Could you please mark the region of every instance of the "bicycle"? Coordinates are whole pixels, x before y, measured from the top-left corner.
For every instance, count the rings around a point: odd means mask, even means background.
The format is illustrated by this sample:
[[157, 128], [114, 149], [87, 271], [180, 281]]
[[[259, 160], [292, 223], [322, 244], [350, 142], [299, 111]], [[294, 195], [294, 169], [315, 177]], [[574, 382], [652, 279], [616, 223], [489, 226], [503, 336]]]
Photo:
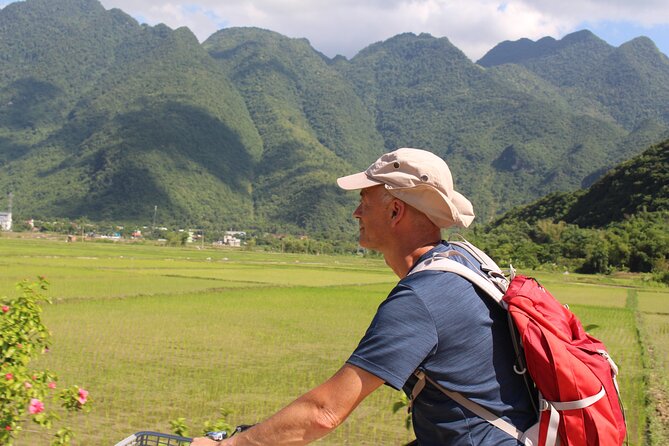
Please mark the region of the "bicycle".
[[[115, 446], [186, 446], [191, 444], [192, 438], [169, 434], [151, 431], [139, 431], [118, 442]], [[236, 427], [230, 436], [226, 431], [208, 432], [205, 436], [215, 441], [220, 441], [230, 437], [251, 427], [251, 425], [241, 425]]]
[[[176, 435], [149, 431], [141, 431], [131, 435], [114, 446], [186, 446], [191, 444], [193, 438], [184, 437]], [[208, 432], [206, 436], [215, 441], [220, 441], [229, 437], [226, 431], [220, 431], [218, 432]], [[241, 425], [236, 427], [231, 436], [236, 433], [241, 432], [251, 427], [253, 425]], [[403, 446], [416, 446], [418, 443], [415, 439]]]

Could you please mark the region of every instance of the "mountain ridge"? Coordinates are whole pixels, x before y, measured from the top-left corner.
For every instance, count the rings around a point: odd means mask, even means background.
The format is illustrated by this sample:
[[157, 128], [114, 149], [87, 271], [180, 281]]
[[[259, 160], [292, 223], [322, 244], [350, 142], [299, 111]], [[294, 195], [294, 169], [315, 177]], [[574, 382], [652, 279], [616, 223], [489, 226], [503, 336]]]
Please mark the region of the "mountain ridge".
[[548, 219], [555, 223], [561, 221], [587, 228], [602, 228], [612, 223], [621, 222], [642, 212], [658, 212], [669, 211], [669, 139], [646, 149], [640, 154], [616, 166], [587, 188], [576, 191], [550, 194], [528, 205], [519, 207], [507, 213], [492, 225], [499, 225], [511, 220], [521, 221], [534, 225], [539, 220]]
[[[13, 192], [16, 215], [147, 222], [157, 206], [159, 221], [216, 228], [249, 227], [335, 236], [353, 232], [354, 223], [349, 215], [357, 198], [335, 188], [335, 177], [365, 168], [383, 152], [403, 146], [423, 148], [444, 157], [453, 171], [457, 187], [474, 202], [479, 222], [487, 222], [516, 205], [525, 204], [551, 192], [573, 190], [593, 183], [599, 175], [669, 135], [669, 63], [647, 38], [638, 38], [615, 49], [587, 30], [557, 40], [541, 38], [541, 51], [530, 52], [516, 63], [475, 64], [447, 39], [408, 32], [368, 46], [351, 59], [326, 57], [307, 42], [258, 28], [227, 28], [200, 43], [189, 29], [142, 25], [119, 9], [105, 10], [97, 0], [29, 0], [8, 5], [0, 13], [0, 191]], [[499, 60], [515, 57], [514, 45], [502, 43], [490, 51]]]

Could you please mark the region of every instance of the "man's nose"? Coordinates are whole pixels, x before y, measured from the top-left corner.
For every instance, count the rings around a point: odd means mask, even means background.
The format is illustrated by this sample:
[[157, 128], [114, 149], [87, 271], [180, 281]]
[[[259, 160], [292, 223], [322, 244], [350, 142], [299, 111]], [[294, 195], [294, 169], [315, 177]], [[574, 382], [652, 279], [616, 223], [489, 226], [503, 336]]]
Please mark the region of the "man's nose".
[[354, 218], [360, 218], [361, 212], [361, 205], [359, 205], [354, 211], [352, 215], [353, 215]]

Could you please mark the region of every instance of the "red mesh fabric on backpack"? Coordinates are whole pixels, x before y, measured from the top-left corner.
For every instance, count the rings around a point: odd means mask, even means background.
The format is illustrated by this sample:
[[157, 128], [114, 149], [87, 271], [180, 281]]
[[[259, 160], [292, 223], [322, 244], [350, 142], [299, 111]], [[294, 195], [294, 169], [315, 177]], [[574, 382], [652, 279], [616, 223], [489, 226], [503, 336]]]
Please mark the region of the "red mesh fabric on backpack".
[[[539, 445], [552, 444], [552, 439], [557, 434], [561, 441], [561, 446], [607, 446], [622, 445], [626, 436], [626, 427], [615, 380], [615, 365], [609, 358], [603, 343], [586, 333], [576, 316], [554, 299], [552, 295], [533, 279], [519, 275], [512, 280], [503, 298], [519, 332], [528, 371], [543, 398], [549, 405], [544, 404], [540, 417]], [[559, 412], [559, 426], [556, 417]], [[551, 404], [556, 411], [549, 408]]]

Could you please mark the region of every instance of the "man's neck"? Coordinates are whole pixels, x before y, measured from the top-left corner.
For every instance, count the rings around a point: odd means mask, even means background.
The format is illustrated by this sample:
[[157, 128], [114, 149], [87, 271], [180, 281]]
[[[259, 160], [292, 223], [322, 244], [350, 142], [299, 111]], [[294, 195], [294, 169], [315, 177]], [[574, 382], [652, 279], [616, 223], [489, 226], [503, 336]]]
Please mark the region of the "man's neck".
[[384, 258], [386, 263], [400, 279], [406, 277], [412, 267], [420, 257], [432, 249], [442, 241], [440, 240], [434, 240], [412, 249], [406, 250], [402, 252], [384, 254]]

